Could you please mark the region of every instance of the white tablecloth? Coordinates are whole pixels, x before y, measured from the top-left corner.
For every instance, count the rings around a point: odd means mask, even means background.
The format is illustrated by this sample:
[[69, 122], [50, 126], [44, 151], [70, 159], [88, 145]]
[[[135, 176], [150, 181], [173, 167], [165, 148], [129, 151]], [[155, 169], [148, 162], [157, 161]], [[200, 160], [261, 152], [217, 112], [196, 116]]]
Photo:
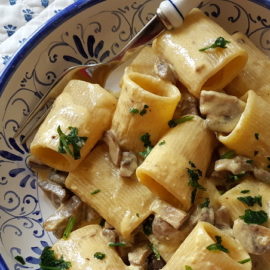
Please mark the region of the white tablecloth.
[[12, 56], [32, 33], [36, 31], [39, 27], [58, 12], [67, 6], [75, 2], [77, 0], [0, 0], [0, 73], [4, 68], [7, 63]]

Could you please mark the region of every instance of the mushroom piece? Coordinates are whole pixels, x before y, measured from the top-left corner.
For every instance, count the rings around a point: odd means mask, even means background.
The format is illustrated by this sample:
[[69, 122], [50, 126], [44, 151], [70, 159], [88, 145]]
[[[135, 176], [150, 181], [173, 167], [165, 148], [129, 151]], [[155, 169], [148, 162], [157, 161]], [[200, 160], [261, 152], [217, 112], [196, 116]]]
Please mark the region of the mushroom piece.
[[158, 240], [162, 240], [166, 239], [167, 240], [171, 239], [173, 236], [177, 231], [176, 229], [167, 222], [160, 217], [156, 215], [153, 221], [152, 226], [152, 230], [153, 234]]
[[166, 264], [166, 262], [161, 258], [156, 258], [156, 256], [153, 252], [148, 258], [148, 268], [146, 269], [151, 270], [159, 270], [163, 268]]
[[249, 253], [257, 255], [261, 255], [265, 253], [270, 250], [270, 229], [263, 226], [258, 225], [254, 224], [247, 224], [243, 221], [239, 219], [238, 219], [234, 221], [233, 230], [234, 237], [237, 238], [242, 245], [246, 250]]
[[61, 185], [49, 180], [38, 180], [38, 184], [41, 189], [48, 195], [50, 199], [56, 207], [59, 207], [61, 203], [62, 203], [68, 198], [71, 193], [65, 188]]
[[130, 265], [139, 267], [142, 269], [146, 269], [147, 263], [147, 259], [150, 254], [151, 254], [151, 250], [147, 244], [141, 244], [136, 247], [128, 253], [128, 258]]
[[154, 68], [154, 70], [157, 75], [162, 79], [174, 83], [176, 82], [176, 77], [172, 67], [169, 63], [162, 59], [160, 59], [155, 63]]
[[253, 165], [248, 162], [251, 159], [241, 156], [237, 156], [231, 159], [220, 159], [215, 162], [215, 165], [214, 170], [217, 171], [229, 171], [234, 174], [241, 174], [245, 173], [249, 171], [253, 171]]
[[51, 170], [48, 176], [49, 180], [53, 181], [54, 182], [61, 185], [64, 185], [65, 181], [67, 177], [68, 173], [62, 171], [56, 170]]
[[120, 170], [119, 172], [120, 176], [125, 177], [131, 177], [134, 173], [138, 166], [137, 158], [135, 154], [132, 152], [123, 152], [122, 157], [121, 163], [120, 166]]
[[270, 184], [270, 172], [261, 168], [257, 168], [255, 167], [253, 171], [254, 176], [255, 178], [264, 182], [268, 184]]
[[215, 212], [215, 226], [219, 228], [220, 229], [226, 229], [231, 228], [232, 224], [233, 223], [229, 212], [227, 207], [225, 206], [220, 206]]
[[151, 205], [151, 210], [159, 216], [165, 221], [170, 224], [173, 228], [178, 229], [179, 229], [181, 225], [185, 222], [188, 216], [187, 213], [179, 209], [174, 207], [168, 203], [164, 201], [157, 199]]
[[214, 217], [215, 219], [214, 211], [212, 207], [205, 207], [201, 208], [200, 206], [197, 206], [196, 210], [194, 212], [191, 216], [189, 222], [190, 224], [195, 225], [200, 221], [208, 222], [209, 223], [214, 224]]
[[206, 115], [206, 121], [207, 125], [210, 130], [225, 133], [230, 133], [234, 129], [238, 122], [245, 108], [245, 103], [236, 97], [214, 91], [205, 91], [205, 90], [201, 92], [200, 101], [200, 110], [203, 115]]
[[118, 235], [114, 227], [112, 227], [109, 223], [105, 222], [104, 227], [102, 231], [102, 235], [108, 239], [108, 242], [116, 242], [117, 238], [118, 240]]
[[198, 100], [192, 95], [188, 92], [183, 90], [181, 99], [179, 115], [181, 116], [190, 115], [199, 115], [198, 108]]
[[121, 150], [116, 138], [115, 133], [114, 135], [113, 131], [109, 130], [110, 131], [105, 132], [103, 139], [103, 140], [107, 145], [109, 149], [109, 154], [112, 162], [115, 166], [119, 166], [119, 165], [121, 158]]

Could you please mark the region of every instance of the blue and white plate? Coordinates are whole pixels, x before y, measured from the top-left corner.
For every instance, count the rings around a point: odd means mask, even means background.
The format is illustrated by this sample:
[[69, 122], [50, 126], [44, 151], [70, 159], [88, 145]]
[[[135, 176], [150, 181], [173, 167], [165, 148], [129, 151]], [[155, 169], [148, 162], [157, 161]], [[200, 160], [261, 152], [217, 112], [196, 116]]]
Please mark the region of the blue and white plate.
[[[27, 165], [27, 160], [29, 156], [29, 145], [21, 143], [22, 137], [15, 140], [13, 136], [23, 118], [28, 115], [30, 111], [59, 74], [68, 67], [77, 64], [95, 63], [106, 60], [115, 55], [143, 26], [153, 15], [160, 1], [154, 0], [80, 0], [59, 13], [29, 39], [9, 63], [0, 78], [0, 115], [2, 124], [0, 134], [0, 269], [39, 269], [39, 257], [44, 247], [52, 244], [54, 240], [51, 234], [44, 231], [42, 226], [43, 222], [54, 210], [51, 204], [41, 191], [37, 187], [37, 177]], [[268, 0], [263, 1], [233, 0], [214, 0], [212, 1], [202, 1], [200, 7], [205, 13], [231, 33], [241, 31], [253, 40], [266, 54], [270, 54], [270, 5]], [[23, 266], [13, 258], [21, 255], [27, 263]]]

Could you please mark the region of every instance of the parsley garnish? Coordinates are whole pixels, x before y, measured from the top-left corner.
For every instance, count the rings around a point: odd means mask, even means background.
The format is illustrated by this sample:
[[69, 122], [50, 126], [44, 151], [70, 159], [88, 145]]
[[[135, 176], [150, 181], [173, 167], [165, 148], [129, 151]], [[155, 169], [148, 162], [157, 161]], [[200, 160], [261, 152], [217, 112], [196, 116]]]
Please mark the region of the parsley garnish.
[[102, 191], [99, 189], [97, 189], [95, 190], [89, 194], [94, 195]]
[[140, 111], [136, 108], [132, 108], [131, 110], [130, 108], [130, 113], [134, 114], [138, 114], [139, 112]]
[[236, 156], [236, 152], [232, 150], [230, 150], [220, 156], [220, 159], [231, 159], [235, 157]]
[[160, 142], [159, 145], [161, 146], [165, 144], [167, 142], [164, 140]]
[[238, 261], [238, 263], [243, 264], [244, 264], [251, 261], [251, 260], [252, 259], [248, 258], [240, 261]]
[[146, 133], [142, 135], [141, 138], [140, 138], [144, 145], [145, 149], [143, 152], [139, 152], [140, 155], [144, 158], [146, 158], [153, 148], [153, 146], [150, 139], [150, 134], [148, 133]]
[[63, 234], [63, 237], [62, 238], [66, 240], [66, 238], [67, 240], [70, 234], [73, 229], [74, 226], [76, 222], [76, 219], [72, 216], [71, 216], [68, 221], [67, 225]]
[[144, 234], [148, 236], [152, 234], [152, 225], [154, 218], [154, 216], [152, 215], [150, 216], [144, 221], [143, 226], [143, 230]]
[[207, 248], [208, 250], [213, 251], [218, 251], [218, 250], [226, 253], [230, 253], [228, 252], [230, 251], [221, 244], [222, 242], [222, 238], [219, 236], [215, 236], [216, 240], [216, 243], [214, 244], [209, 245]]
[[102, 260], [107, 256], [105, 254], [100, 252], [96, 252], [94, 255], [95, 258], [101, 260]]
[[58, 152], [65, 154], [67, 153], [71, 155], [75, 160], [80, 159], [81, 155], [80, 154], [81, 147], [82, 148], [87, 140], [87, 137], [82, 137], [78, 136], [78, 128], [73, 127], [69, 127], [70, 133], [67, 135], [63, 133], [60, 127], [61, 126], [58, 126], [57, 131], [59, 135], [59, 143]]
[[242, 216], [239, 217], [244, 220], [245, 223], [250, 224], [256, 224], [260, 225], [268, 221], [268, 216], [266, 212], [262, 210], [258, 211], [254, 211], [250, 209], [246, 209], [245, 212], [246, 213]]
[[24, 257], [22, 257], [18, 255], [13, 258], [18, 261], [20, 264], [25, 265], [26, 264], [24, 259], [22, 258]]
[[250, 190], [244, 190], [240, 191], [242, 194], [245, 194], [250, 192]]
[[71, 268], [71, 262], [67, 261], [64, 261], [62, 256], [59, 260], [55, 256], [54, 250], [50, 249], [52, 248], [48, 246], [46, 247], [45, 247], [41, 255], [40, 260], [40, 268], [44, 270], [65, 270]]
[[222, 37], [218, 37], [213, 44], [204, 48], [199, 49], [199, 51], [203, 52], [204, 51], [209, 50], [207, 49], [222, 48], [227, 48], [227, 46], [226, 45], [232, 42], [226, 40]]
[[237, 197], [238, 200], [244, 203], [249, 206], [254, 206], [256, 203], [260, 206], [262, 206], [262, 196], [258, 195], [260, 196], [253, 196], [255, 197], [250, 196], [242, 197]]
[[185, 270], [193, 270], [192, 267], [191, 267], [187, 265], [185, 265]]
[[108, 246], [113, 247], [121, 247], [126, 246], [126, 243], [122, 242], [110, 242], [109, 241]]
[[209, 198], [205, 198], [205, 201], [204, 202], [200, 204], [200, 208], [208, 208], [209, 207], [210, 199]]
[[142, 116], [147, 113], [147, 109], [150, 107], [148, 105], [144, 105], [144, 107], [140, 112], [141, 117]]
[[246, 163], [251, 164], [253, 163], [253, 160], [249, 159], [251, 160], [246, 160]]
[[247, 173], [235, 174], [230, 173], [228, 176], [229, 180], [236, 181], [242, 180], [240, 179], [242, 178], [247, 175], [245, 174]]
[[161, 258], [161, 256], [159, 252], [154, 244], [150, 244], [150, 247], [154, 254], [157, 260], [160, 260]]
[[255, 133], [254, 135], [256, 140], [259, 140], [259, 133]]
[[184, 116], [178, 119], [173, 119], [168, 122], [169, 127], [171, 128], [175, 127], [179, 124], [189, 121], [193, 120], [194, 116], [188, 115], [186, 116]]

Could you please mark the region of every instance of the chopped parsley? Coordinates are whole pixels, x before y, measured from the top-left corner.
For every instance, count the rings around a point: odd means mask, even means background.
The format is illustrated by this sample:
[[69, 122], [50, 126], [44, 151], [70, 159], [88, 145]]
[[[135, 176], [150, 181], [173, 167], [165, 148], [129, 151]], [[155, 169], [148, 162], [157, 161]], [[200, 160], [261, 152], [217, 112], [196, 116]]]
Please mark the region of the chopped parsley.
[[133, 114], [138, 114], [139, 112], [140, 111], [136, 108], [131, 108], [129, 112]]
[[78, 136], [78, 128], [73, 127], [69, 127], [70, 133], [67, 135], [63, 133], [60, 127], [61, 126], [58, 126], [57, 131], [59, 135], [59, 143], [58, 152], [64, 154], [68, 153], [69, 154], [73, 157], [73, 159], [77, 160], [81, 158], [80, 151], [81, 149], [84, 145], [87, 140], [87, 137], [82, 137]]
[[152, 225], [154, 218], [154, 217], [155, 216], [151, 215], [144, 221], [143, 226], [143, 230], [144, 234], [148, 236], [152, 234]]
[[250, 190], [244, 190], [240, 191], [242, 194], [245, 194], [250, 192]]
[[218, 37], [212, 45], [199, 49], [199, 51], [203, 52], [204, 51], [209, 50], [207, 49], [223, 48], [223, 49], [227, 48], [227, 44], [231, 43], [229, 42], [231, 41], [228, 41], [222, 37]]
[[102, 260], [107, 256], [103, 253], [101, 252], [96, 252], [94, 255], [94, 258], [101, 260]]
[[259, 133], [255, 133], [254, 135], [256, 140], [259, 140]]
[[143, 142], [145, 149], [143, 152], [139, 152], [140, 155], [144, 158], [146, 158], [149, 154], [153, 148], [153, 146], [150, 139], [150, 134], [148, 133], [146, 133], [142, 135], [140, 139]]
[[140, 110], [136, 108], [131, 108], [129, 112], [130, 112], [130, 113], [135, 115], [136, 114], [140, 114], [142, 116], [146, 114], [148, 111], [146, 110], [150, 108], [149, 107], [148, 105], [144, 105], [143, 109], [141, 110]]
[[173, 119], [168, 122], [169, 127], [171, 128], [175, 127], [179, 124], [189, 121], [193, 120], [194, 116], [188, 115], [186, 116], [184, 116], [178, 119]]
[[48, 246], [43, 249], [40, 259], [40, 268], [44, 270], [65, 270], [71, 268], [71, 262], [67, 261], [64, 260], [62, 256], [59, 260], [55, 256], [54, 249], [53, 251], [51, 247]]
[[192, 267], [191, 267], [187, 265], [185, 265], [185, 270], [193, 270]]
[[235, 157], [236, 156], [236, 152], [232, 150], [230, 150], [226, 152], [220, 156], [220, 159], [231, 159]]
[[228, 179], [233, 181], [237, 181], [241, 180], [244, 176], [246, 176], [247, 173], [235, 174], [230, 173], [228, 176]]
[[245, 223], [250, 224], [256, 224], [260, 225], [268, 221], [268, 216], [266, 212], [262, 210], [258, 211], [254, 211], [250, 209], [246, 209], [244, 215], [239, 217], [244, 220]]
[[262, 206], [262, 196], [258, 195], [260, 196], [253, 196], [255, 197], [249, 196], [241, 197], [237, 197], [238, 200], [249, 206], [254, 206], [255, 204], [259, 204], [257, 205]]
[[254, 161], [250, 159], [245, 161], [247, 162], [245, 163], [252, 164], [253, 164]]
[[25, 265], [26, 264], [25, 261], [22, 256], [17, 255], [17, 256], [14, 257], [14, 259], [18, 261], [20, 264]]
[[95, 190], [89, 194], [94, 195], [102, 191], [99, 189], [97, 189]]
[[221, 244], [222, 242], [222, 238], [219, 236], [215, 236], [216, 240], [216, 243], [212, 244], [207, 247], [208, 250], [213, 251], [221, 251], [226, 253], [230, 253], [228, 252], [230, 251]]
[[161, 146], [165, 144], [167, 142], [164, 140], [160, 142], [159, 145]]
[[136, 213], [136, 215], [139, 219], [140, 216], [139, 213]]
[[209, 207], [210, 199], [209, 198], [205, 198], [205, 201], [204, 202], [200, 204], [200, 208], [208, 208]]
[[122, 242], [110, 242], [109, 241], [108, 246], [113, 247], [121, 247], [126, 246], [126, 243]]
[[154, 244], [150, 244], [150, 247], [155, 256], [156, 259], [159, 260], [161, 259], [161, 256], [159, 252]]
[[251, 258], [249, 258], [239, 261], [238, 262], [238, 263], [243, 264], [248, 263], [246, 262], [251, 262]]
[[66, 240], [69, 238], [70, 234], [71, 233], [76, 222], [76, 219], [72, 216], [71, 216], [68, 221], [67, 225], [64, 231], [62, 238]]

